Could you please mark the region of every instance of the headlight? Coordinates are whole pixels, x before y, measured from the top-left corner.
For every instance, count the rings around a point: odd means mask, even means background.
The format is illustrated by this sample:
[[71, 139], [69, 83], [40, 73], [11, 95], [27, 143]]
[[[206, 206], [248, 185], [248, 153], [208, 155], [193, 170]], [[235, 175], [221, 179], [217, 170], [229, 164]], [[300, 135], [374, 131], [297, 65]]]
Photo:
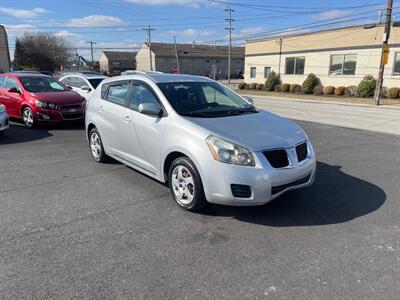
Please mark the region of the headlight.
[[6, 111], [6, 107], [4, 105], [0, 104], [0, 113], [2, 113]]
[[50, 109], [55, 109], [56, 107], [57, 106], [53, 103], [49, 103], [48, 106]]
[[218, 161], [231, 164], [247, 166], [255, 166], [254, 158], [251, 152], [245, 148], [216, 137], [211, 135], [205, 140], [208, 146], [214, 159]]
[[48, 106], [46, 102], [41, 102], [43, 101], [36, 100], [35, 103], [37, 107], [46, 108]]

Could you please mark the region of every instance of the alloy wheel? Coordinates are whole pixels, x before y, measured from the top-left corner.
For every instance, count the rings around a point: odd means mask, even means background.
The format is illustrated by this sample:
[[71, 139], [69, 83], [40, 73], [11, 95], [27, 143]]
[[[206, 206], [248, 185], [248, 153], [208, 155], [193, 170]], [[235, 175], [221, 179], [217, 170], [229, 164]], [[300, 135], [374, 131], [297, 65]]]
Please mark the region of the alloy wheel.
[[90, 137], [90, 145], [92, 154], [95, 159], [98, 160], [100, 159], [102, 153], [102, 149], [101, 145], [100, 138], [97, 132], [92, 132], [91, 136]]
[[191, 203], [194, 197], [195, 190], [195, 186], [192, 174], [185, 166], [179, 165], [174, 168], [172, 175], [172, 181], [173, 189], [177, 202], [182, 205], [187, 205]]
[[31, 128], [33, 126], [34, 122], [33, 114], [31, 110], [29, 108], [25, 108], [23, 112], [23, 120], [26, 126], [26, 127]]

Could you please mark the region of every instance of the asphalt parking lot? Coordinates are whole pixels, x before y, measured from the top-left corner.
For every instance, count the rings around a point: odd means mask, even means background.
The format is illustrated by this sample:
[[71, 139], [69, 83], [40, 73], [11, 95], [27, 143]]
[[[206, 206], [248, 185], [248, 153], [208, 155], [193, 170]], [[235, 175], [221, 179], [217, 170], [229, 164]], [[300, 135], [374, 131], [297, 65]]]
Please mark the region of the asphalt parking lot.
[[174, 203], [166, 187], [119, 163], [97, 164], [91, 159], [82, 126], [77, 125], [29, 130], [15, 124], [0, 141], [0, 299], [33, 298], [69, 299], [73, 298], [112, 299], [275, 299], [399, 299], [400, 288], [400, 136], [301, 122], [315, 146], [319, 160], [317, 179], [314, 186], [306, 190], [291, 192], [264, 207], [236, 208], [212, 205], [201, 214], [187, 213]]

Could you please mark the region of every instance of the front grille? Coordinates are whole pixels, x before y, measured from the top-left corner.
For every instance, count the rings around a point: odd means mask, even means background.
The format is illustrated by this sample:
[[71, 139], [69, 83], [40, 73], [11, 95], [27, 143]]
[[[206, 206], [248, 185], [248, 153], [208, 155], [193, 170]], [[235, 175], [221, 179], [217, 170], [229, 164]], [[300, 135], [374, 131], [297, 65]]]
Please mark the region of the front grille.
[[289, 161], [287, 153], [284, 149], [281, 149], [279, 150], [264, 151], [263, 153], [264, 155], [267, 159], [273, 168], [283, 168], [289, 166]]
[[81, 105], [79, 104], [71, 104], [67, 105], [61, 105], [60, 108], [62, 110], [77, 109], [81, 109]]
[[232, 193], [235, 198], [250, 198], [251, 196], [251, 190], [250, 186], [247, 185], [231, 184], [231, 189]]
[[298, 160], [298, 162], [304, 161], [307, 157], [308, 154], [307, 143], [305, 142], [299, 145], [295, 148]]
[[288, 188], [292, 187], [305, 183], [309, 181], [311, 177], [311, 174], [303, 178], [293, 182], [286, 184], [278, 186], [276, 186], [272, 187], [271, 192], [272, 195], [274, 195], [281, 192], [282, 191]]
[[83, 116], [83, 112], [81, 111], [77, 112], [61, 112], [64, 119], [74, 119], [81, 118]]

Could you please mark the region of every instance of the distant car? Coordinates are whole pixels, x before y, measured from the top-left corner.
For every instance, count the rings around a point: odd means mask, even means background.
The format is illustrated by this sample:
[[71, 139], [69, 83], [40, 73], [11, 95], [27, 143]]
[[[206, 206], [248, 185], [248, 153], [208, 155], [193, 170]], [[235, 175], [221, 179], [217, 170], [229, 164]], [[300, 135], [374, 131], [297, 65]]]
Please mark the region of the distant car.
[[207, 202], [241, 206], [262, 205], [278, 197], [288, 191], [308, 187], [314, 182], [316, 167], [316, 159], [313, 148], [305, 132], [294, 122], [254, 107], [251, 101], [242, 97], [223, 85], [204, 77], [183, 75], [148, 73], [115, 77], [103, 81], [96, 90], [88, 104], [85, 120], [88, 139], [92, 156], [96, 162], [103, 162], [109, 156], [145, 174], [169, 185], [172, 197], [183, 208], [193, 211], [201, 209]]
[[104, 79], [109, 77], [100, 74], [96, 74], [88, 73], [90, 74], [78, 73], [71, 73], [60, 78], [59, 81], [65, 85], [72, 88], [71, 89], [79, 94], [87, 100], [89, 99], [93, 92], [97, 87]]
[[[2, 104], [0, 104], [0, 135], [4, 133], [5, 130], [9, 128], [9, 119], [8, 115], [6, 111], [6, 107]], [[2, 97], [0, 93], [0, 102]]]
[[14, 118], [21, 119], [24, 123], [26, 127], [31, 128], [40, 123], [54, 123], [75, 120], [82, 120], [84, 116], [85, 100], [78, 94], [69, 90], [61, 83], [48, 76], [40, 74], [24, 73], [16, 74], [0, 74], [0, 103], [6, 107], [8, 115]]

